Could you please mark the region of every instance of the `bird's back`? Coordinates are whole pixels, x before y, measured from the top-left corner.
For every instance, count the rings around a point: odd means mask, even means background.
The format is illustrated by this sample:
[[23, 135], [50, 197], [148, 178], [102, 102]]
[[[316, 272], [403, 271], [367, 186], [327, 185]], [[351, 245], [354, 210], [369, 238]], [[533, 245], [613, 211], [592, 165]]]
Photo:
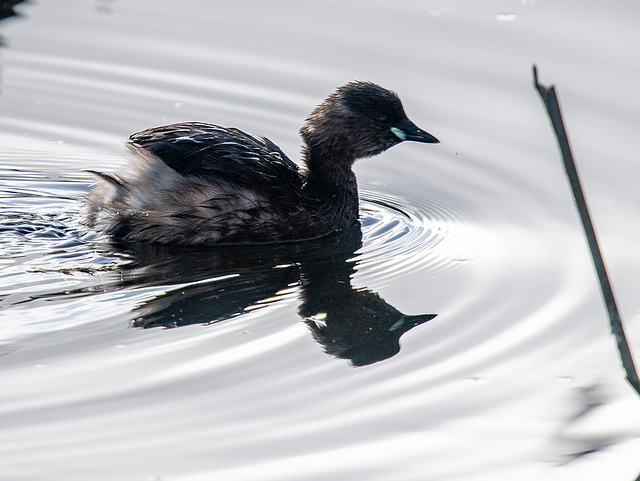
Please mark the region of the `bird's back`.
[[148, 129], [131, 135], [129, 139], [129, 145], [133, 150], [140, 149], [157, 157], [174, 170], [182, 174], [214, 179], [218, 178], [239, 184], [264, 179], [266, 186], [276, 187], [273, 183], [284, 182], [301, 182], [302, 178], [298, 173], [298, 166], [285, 155], [280, 148], [268, 139], [256, 137], [235, 128], [226, 128], [211, 124], [195, 122], [186, 122]]
[[199, 244], [273, 242], [293, 239], [302, 235], [300, 217], [307, 215], [302, 187], [305, 179], [296, 166], [271, 140], [252, 136], [236, 129], [201, 123], [180, 123], [145, 130], [132, 135], [128, 141], [135, 158], [130, 169], [116, 176], [100, 175], [106, 180], [89, 194], [87, 223], [125, 241], [182, 244]]

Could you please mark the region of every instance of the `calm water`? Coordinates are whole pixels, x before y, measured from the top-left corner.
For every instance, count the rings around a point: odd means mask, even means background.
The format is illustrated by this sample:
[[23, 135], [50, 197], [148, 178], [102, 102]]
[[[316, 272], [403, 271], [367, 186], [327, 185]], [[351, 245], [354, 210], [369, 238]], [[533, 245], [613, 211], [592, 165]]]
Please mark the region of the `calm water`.
[[[584, 186], [632, 346], [640, 352], [640, 198], [636, 186], [640, 173], [640, 36], [638, 3], [517, 1], [297, 2], [173, 2], [48, 0], [17, 4], [17, 15], [0, 21], [0, 452], [0, 480], [368, 480], [635, 480], [640, 470], [640, 401], [625, 382], [585, 243], [545, 112], [531, 84], [531, 63], [538, 62], [542, 83], [556, 83]], [[127, 161], [122, 139], [143, 128], [181, 120], [209, 121], [268, 136], [294, 159], [299, 148], [298, 128], [312, 108], [337, 86], [353, 79], [369, 79], [399, 92], [410, 118], [443, 141], [440, 145], [404, 144], [355, 165], [361, 190], [361, 228], [321, 242], [266, 249], [182, 249], [118, 246], [78, 226], [82, 195], [93, 180], [85, 169], [112, 171]]]

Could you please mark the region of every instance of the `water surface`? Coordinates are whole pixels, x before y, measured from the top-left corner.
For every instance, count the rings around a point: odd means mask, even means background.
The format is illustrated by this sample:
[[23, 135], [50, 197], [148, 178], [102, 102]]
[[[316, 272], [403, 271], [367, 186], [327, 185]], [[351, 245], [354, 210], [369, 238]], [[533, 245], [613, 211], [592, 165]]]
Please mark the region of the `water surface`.
[[[640, 71], [637, 4], [623, 1], [611, 9], [596, 2], [493, 1], [489, 2], [285, 2], [186, 3], [57, 0], [20, 3], [0, 24], [0, 371], [0, 470], [4, 479], [189, 480], [246, 480], [635, 479], [640, 471], [640, 404], [624, 380], [586, 246], [544, 110], [531, 83], [531, 62], [537, 63], [543, 83], [556, 82], [575, 154], [632, 347], [640, 347], [639, 288], [637, 163]], [[111, 171], [127, 161], [122, 139], [143, 128], [183, 120], [209, 121], [268, 136], [295, 160], [300, 147], [297, 130], [313, 107], [337, 86], [353, 79], [370, 79], [398, 92], [411, 119], [441, 139], [441, 145], [404, 144], [355, 165], [361, 192], [361, 226], [341, 236], [301, 245], [249, 249], [185, 249], [115, 245], [78, 224], [83, 194], [93, 181], [86, 169]]]

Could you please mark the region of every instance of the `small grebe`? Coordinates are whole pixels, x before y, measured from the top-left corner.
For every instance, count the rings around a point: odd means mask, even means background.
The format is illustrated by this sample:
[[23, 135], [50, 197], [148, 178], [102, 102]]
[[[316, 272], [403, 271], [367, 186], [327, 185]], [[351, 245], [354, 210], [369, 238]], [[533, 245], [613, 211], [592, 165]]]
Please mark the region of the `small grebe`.
[[370, 82], [356, 81], [340, 87], [312, 112], [300, 130], [304, 143], [302, 156], [307, 169], [300, 169], [271, 140], [250, 135], [239, 130], [205, 123], [187, 122], [152, 128], [130, 135], [128, 146], [135, 155], [132, 164], [125, 170], [116, 174], [97, 173], [100, 181], [86, 197], [84, 224], [125, 242], [201, 245], [280, 242], [316, 238], [345, 229], [358, 220], [358, 196], [356, 178], [351, 166], [357, 159], [376, 155], [405, 140], [438, 144], [436, 138], [416, 126], [408, 119], [397, 94]]

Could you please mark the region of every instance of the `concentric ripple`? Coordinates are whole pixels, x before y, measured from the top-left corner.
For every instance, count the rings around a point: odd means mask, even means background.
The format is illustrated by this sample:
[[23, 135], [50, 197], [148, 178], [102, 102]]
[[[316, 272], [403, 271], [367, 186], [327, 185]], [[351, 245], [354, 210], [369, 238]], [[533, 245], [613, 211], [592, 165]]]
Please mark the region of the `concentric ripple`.
[[396, 192], [388, 187], [365, 187], [361, 189], [361, 209], [360, 218], [363, 234], [362, 263], [369, 269], [388, 269], [395, 275], [406, 269], [412, 269], [419, 265], [435, 266], [466, 255], [452, 244], [460, 230], [469, 223], [463, 214], [422, 194], [413, 192]]

